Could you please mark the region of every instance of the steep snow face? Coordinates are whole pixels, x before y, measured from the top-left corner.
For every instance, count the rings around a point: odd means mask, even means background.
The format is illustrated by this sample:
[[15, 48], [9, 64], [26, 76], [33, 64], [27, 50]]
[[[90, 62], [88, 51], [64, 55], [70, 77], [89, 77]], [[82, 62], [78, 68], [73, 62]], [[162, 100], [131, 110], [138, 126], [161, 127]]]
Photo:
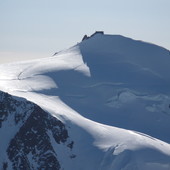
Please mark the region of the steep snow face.
[[[2, 169], [51, 169], [57, 169], [55, 170], [63, 169], [67, 170], [72, 169], [92, 170], [96, 169], [103, 170], [109, 170], [114, 169], [118, 170], [123, 168], [129, 170], [134, 168], [139, 170], [146, 169], [153, 169], [159, 167], [159, 169], [166, 170], [170, 167], [170, 145], [146, 135], [137, 133], [130, 131], [99, 124], [86, 119], [77, 114], [66, 107], [64, 107], [60, 100], [59, 102], [52, 97], [51, 102], [47, 96], [42, 97], [37, 97], [43, 103], [51, 104], [50, 107], [52, 107], [51, 112], [55, 114], [54, 117], [44, 111], [36, 105], [23, 99], [14, 97], [2, 92], [0, 93], [1, 101], [1, 106], [0, 114], [3, 115], [1, 121], [0, 136], [3, 137], [1, 144], [0, 164]], [[57, 115], [65, 121], [65, 126], [61, 121], [56, 118]], [[36, 97], [33, 93], [31, 97]], [[57, 110], [58, 114], [56, 112], [56, 108], [60, 108]], [[66, 121], [66, 114], [70, 114], [68, 115]], [[11, 133], [4, 133], [4, 131], [9, 132]], [[26, 108], [22, 106], [26, 104]], [[9, 125], [7, 126], [8, 123], [14, 126]]]
[[79, 45], [83, 59], [89, 67], [92, 75], [95, 78], [102, 80], [102, 79], [106, 80], [119, 81], [130, 84], [139, 84], [143, 83], [144, 84], [159, 85], [159, 84], [163, 85], [164, 81], [170, 82], [170, 76], [167, 74], [170, 70], [168, 62], [170, 59], [169, 51], [165, 49], [158, 46], [140, 41], [137, 41], [118, 35], [111, 36], [109, 35], [96, 34], [96, 35], [87, 40], [84, 41]]
[[[170, 81], [170, 76], [167, 74], [170, 70], [169, 64], [170, 58], [168, 50], [155, 45], [142, 42], [119, 36], [97, 34], [92, 37], [69, 49], [56, 54], [52, 57], [39, 60], [0, 65], [0, 89], [14, 95], [23, 97], [35, 103], [40, 106], [47, 112], [67, 126], [70, 139], [75, 142], [73, 148], [71, 141], [69, 145], [72, 149], [69, 157], [67, 149], [63, 146], [55, 149], [57, 145], [52, 136], [50, 131], [51, 127], [47, 129], [51, 148], [52, 147], [55, 152], [59, 151], [57, 159], [61, 167], [67, 170], [74, 169], [91, 170], [98, 169], [103, 170], [118, 169], [132, 170], [130, 169], [141, 170], [146, 169], [150, 170], [154, 169], [167, 170], [170, 168], [170, 145], [157, 139], [170, 143], [170, 137], [169, 133], [170, 123], [170, 111], [169, 107], [170, 101], [169, 85]], [[153, 138], [148, 135], [158, 138], [158, 139]]]
[[83, 99], [75, 101], [67, 99], [64, 100], [83, 115], [98, 122], [134, 130], [140, 131], [166, 141], [170, 143], [170, 136], [168, 130], [170, 127], [170, 95], [170, 74], [169, 76], [170, 69], [169, 65], [170, 59], [169, 51], [161, 47], [152, 44], [134, 40], [118, 35], [112, 36], [108, 35], [97, 34], [86, 41], [85, 39], [79, 46], [83, 60], [89, 68], [92, 81], [90, 85], [85, 86], [85, 90], [88, 91], [88, 103], [87, 105]]

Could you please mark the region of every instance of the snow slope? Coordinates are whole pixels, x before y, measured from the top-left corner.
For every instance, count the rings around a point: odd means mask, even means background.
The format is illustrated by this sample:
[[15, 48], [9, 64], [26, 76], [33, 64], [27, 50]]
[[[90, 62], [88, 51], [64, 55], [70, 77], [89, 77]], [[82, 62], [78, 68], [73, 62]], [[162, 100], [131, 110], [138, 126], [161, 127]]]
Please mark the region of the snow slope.
[[[24, 62], [13, 63], [0, 65], [0, 89], [13, 95], [25, 98], [35, 103], [53, 116], [62, 121], [68, 127], [69, 136], [74, 142], [74, 146], [72, 150], [74, 156], [70, 159], [62, 146], [57, 148], [58, 158], [62, 168], [68, 170], [73, 169], [92, 170], [96, 169], [101, 170], [121, 170], [119, 169], [128, 170], [157, 170], [170, 170], [170, 137], [169, 133], [170, 125], [170, 111], [169, 107], [170, 101], [170, 94], [169, 85], [170, 83], [169, 68], [170, 58], [169, 51], [161, 47], [151, 44], [134, 40], [118, 35], [107, 35], [97, 34], [92, 37], [84, 41], [69, 49], [59, 53], [52, 57]], [[57, 145], [54, 140], [50, 137], [53, 148]]]

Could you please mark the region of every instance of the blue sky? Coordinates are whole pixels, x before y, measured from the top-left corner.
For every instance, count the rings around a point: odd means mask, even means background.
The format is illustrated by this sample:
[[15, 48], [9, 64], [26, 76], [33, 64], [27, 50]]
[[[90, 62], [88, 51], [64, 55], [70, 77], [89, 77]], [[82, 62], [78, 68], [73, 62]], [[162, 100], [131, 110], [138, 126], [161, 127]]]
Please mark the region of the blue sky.
[[0, 31], [0, 63], [18, 60], [21, 60], [51, 56], [56, 52], [74, 45], [78, 42], [80, 42], [84, 34], [90, 35], [97, 30], [102, 30], [108, 34], [119, 34], [136, 39], [154, 43], [164, 47], [170, 50], [170, 0], [85, 0], [28, 0], [30, 1], [22, 0], [0, 0], [0, 24], [1, 22]]

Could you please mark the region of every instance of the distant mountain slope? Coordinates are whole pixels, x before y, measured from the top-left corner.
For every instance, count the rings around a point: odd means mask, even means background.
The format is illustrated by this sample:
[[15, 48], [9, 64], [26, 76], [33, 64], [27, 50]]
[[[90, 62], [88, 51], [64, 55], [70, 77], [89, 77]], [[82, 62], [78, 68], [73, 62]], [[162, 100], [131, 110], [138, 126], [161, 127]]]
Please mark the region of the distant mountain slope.
[[[1, 92], [1, 121], [0, 136], [4, 137], [1, 157], [1, 167], [21, 167], [33, 169], [51, 166], [56, 166], [55, 169], [95, 170], [118, 170], [122, 169], [127, 170], [156, 170], [170, 170], [170, 137], [169, 133], [170, 125], [170, 81], [169, 68], [170, 58], [169, 51], [161, 47], [151, 44], [117, 35], [106, 35], [98, 33], [89, 38], [85, 38], [82, 42], [67, 50], [57, 53], [52, 57], [23, 62], [5, 64], [0, 66], [0, 89], [5, 92]], [[4, 134], [7, 128], [10, 134]], [[18, 98], [10, 96], [9, 94], [18, 96]], [[19, 119], [19, 124], [15, 123], [16, 119]], [[29, 102], [19, 97], [26, 98]], [[18, 150], [18, 143], [21, 145]]]

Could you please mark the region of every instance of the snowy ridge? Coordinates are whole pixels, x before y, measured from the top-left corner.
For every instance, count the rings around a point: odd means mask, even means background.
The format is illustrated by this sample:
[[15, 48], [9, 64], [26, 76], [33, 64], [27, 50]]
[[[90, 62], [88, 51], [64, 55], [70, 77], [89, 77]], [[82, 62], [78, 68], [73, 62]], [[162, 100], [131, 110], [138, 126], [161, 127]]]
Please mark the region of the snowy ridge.
[[[170, 169], [170, 139], [169, 131], [170, 125], [170, 111], [169, 107], [170, 101], [170, 91], [169, 87], [170, 81], [170, 76], [166, 73], [170, 71], [168, 64], [170, 61], [169, 51], [155, 45], [133, 40], [122, 36], [116, 36], [97, 34], [69, 49], [59, 53], [52, 57], [37, 60], [0, 65], [0, 89], [13, 95], [23, 97], [39, 106], [46, 112], [62, 122], [67, 128], [70, 140], [69, 145], [71, 149], [70, 153], [65, 145], [58, 145], [54, 140], [51, 133], [54, 131], [48, 129], [47, 133], [49, 138], [49, 142], [57, 156], [57, 160], [59, 163], [58, 169], [71, 170], [69, 169], [96, 170], [121, 170], [119, 169], [128, 170], [156, 170], [166, 170]], [[27, 153], [29, 162], [33, 162], [33, 158]]]

